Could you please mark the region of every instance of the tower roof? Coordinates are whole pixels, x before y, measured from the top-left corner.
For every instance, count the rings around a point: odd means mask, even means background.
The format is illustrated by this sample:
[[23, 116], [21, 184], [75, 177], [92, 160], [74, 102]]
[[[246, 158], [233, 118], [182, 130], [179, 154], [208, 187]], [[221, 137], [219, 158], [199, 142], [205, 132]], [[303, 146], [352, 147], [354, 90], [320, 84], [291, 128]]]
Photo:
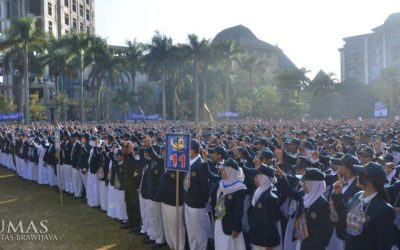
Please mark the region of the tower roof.
[[293, 62], [285, 55], [281, 49], [276, 46], [274, 46], [257, 38], [253, 32], [248, 28], [242, 25], [236, 25], [238, 26], [231, 27], [223, 30], [216, 35], [212, 42], [213, 43], [217, 43], [221, 41], [228, 40], [233, 40], [240, 43], [244, 48], [258, 50], [264, 50], [272, 51], [278, 54], [278, 67], [280, 68], [289, 69], [296, 68]]

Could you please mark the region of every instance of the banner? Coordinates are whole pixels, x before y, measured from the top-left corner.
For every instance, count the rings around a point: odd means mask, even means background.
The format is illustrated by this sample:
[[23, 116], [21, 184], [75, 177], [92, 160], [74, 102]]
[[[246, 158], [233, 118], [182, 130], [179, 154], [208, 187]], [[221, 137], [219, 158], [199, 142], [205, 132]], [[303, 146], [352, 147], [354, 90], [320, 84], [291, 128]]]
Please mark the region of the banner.
[[161, 119], [159, 114], [144, 115], [139, 113], [133, 113], [135, 114], [130, 114], [129, 117], [130, 120], [142, 120], [159, 121]]
[[3, 121], [18, 120], [22, 120], [23, 118], [23, 114], [19, 112], [15, 113], [1, 114], [0, 115], [0, 122]]
[[388, 110], [383, 103], [379, 102], [380, 103], [375, 103], [374, 117], [377, 118], [384, 118], [388, 116]]
[[217, 117], [220, 118], [228, 117], [229, 118], [236, 118], [240, 116], [240, 113], [236, 112], [219, 112], [218, 114], [217, 112]]

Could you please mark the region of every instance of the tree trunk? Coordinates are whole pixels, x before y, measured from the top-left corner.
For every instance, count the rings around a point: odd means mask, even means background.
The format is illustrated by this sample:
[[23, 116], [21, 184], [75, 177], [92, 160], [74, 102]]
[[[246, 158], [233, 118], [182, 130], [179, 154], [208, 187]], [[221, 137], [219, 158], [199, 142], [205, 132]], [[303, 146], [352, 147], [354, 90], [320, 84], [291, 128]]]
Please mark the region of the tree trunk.
[[195, 78], [195, 121], [198, 122], [199, 120], [199, 65], [196, 61]]
[[174, 84], [174, 88], [173, 93], [174, 91], [173, 104], [173, 120], [176, 121], [177, 115], [177, 91], [176, 84]]
[[138, 103], [138, 94], [137, 96], [138, 92], [137, 85], [135, 80], [136, 76], [136, 71], [135, 67], [133, 67], [131, 73], [131, 77], [132, 85], [134, 96], [134, 105], [137, 105]]
[[226, 71], [225, 73], [226, 77], [225, 94], [225, 99], [226, 105], [225, 112], [229, 112], [230, 110], [230, 73], [229, 66], [226, 66]]
[[[203, 94], [202, 92], [203, 96], [203, 107], [207, 102], [207, 87], [206, 76], [204, 73], [203, 80]], [[205, 109], [206, 108], [203, 108], [204, 112], [203, 113], [204, 117], [203, 117], [205, 121], [207, 118], [207, 113]]]
[[24, 50], [24, 74], [25, 92], [25, 122], [29, 123], [30, 121], [29, 99], [29, 86], [28, 65], [28, 47], [27, 43], [25, 43]]
[[254, 97], [253, 80], [253, 72], [251, 71], [249, 71], [249, 83], [250, 89], [251, 103], [252, 107], [251, 105], [251, 116], [254, 117], [254, 108], [255, 106]]
[[55, 96], [54, 100], [60, 99], [59, 100], [55, 102], [56, 106], [55, 111], [55, 117], [58, 119], [59, 118], [60, 110], [62, 104], [58, 102], [62, 101], [59, 97], [59, 89], [58, 91], [59, 85], [58, 80], [58, 76], [55, 76]]
[[95, 102], [95, 117], [96, 121], [99, 121], [100, 117], [99, 118], [100, 104], [101, 88], [101, 81], [98, 77], [96, 80], [96, 85]]
[[162, 72], [161, 86], [162, 90], [162, 115], [164, 122], [166, 119], [166, 89], [165, 76], [165, 72], [164, 68], [166, 67], [163, 67]]
[[83, 50], [81, 50], [80, 67], [80, 118], [82, 123], [85, 122], [85, 118], [84, 103], [84, 90], [83, 83], [84, 75], [83, 77], [84, 71], [84, 55]]

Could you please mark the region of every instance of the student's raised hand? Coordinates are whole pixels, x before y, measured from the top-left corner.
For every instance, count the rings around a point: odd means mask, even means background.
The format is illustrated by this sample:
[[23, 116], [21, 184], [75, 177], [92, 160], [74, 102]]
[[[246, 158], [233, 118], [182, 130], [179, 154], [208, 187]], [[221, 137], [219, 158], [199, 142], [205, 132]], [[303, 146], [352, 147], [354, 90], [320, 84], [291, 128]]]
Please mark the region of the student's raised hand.
[[282, 170], [277, 164], [275, 167], [276, 168], [275, 173], [275, 175], [279, 178], [281, 178], [285, 176], [284, 172]]
[[338, 195], [342, 193], [343, 185], [342, 177], [339, 173], [338, 176], [338, 181], [335, 182], [333, 186], [333, 189], [336, 195]]

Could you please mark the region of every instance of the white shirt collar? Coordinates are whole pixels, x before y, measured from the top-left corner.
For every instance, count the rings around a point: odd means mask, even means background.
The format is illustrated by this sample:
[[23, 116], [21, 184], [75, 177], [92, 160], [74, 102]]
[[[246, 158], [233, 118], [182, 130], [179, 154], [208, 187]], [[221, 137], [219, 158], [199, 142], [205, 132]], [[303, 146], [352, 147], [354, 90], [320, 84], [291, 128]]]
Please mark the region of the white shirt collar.
[[356, 178], [357, 177], [354, 177], [348, 180], [344, 180], [346, 179], [342, 180], [346, 183], [348, 184], [346, 185], [342, 188], [342, 194], [346, 192], [347, 189], [351, 186], [353, 182]]
[[195, 158], [190, 160], [190, 166], [192, 166], [200, 157], [200, 155], [197, 155]]
[[377, 192], [376, 192], [372, 194], [366, 197], [365, 198], [365, 193], [362, 193], [359, 199], [365, 204], [369, 203], [377, 194]]

